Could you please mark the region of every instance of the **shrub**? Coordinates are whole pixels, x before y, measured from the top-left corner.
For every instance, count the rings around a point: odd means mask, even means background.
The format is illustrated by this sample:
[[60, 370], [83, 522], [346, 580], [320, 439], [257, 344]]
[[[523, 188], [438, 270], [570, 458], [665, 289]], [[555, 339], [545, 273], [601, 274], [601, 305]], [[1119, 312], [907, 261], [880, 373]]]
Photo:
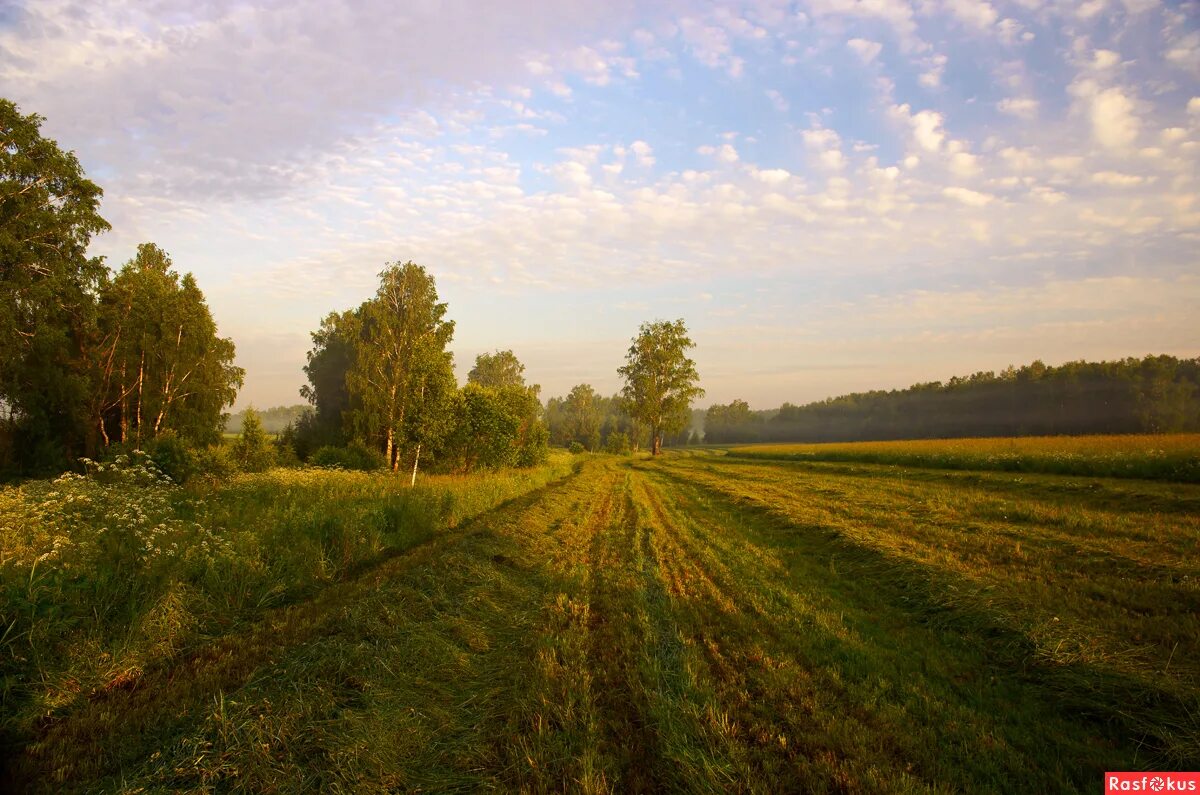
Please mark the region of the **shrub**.
[[570, 453], [577, 454], [585, 452], [586, 449], [583, 444], [577, 441], [572, 441], [568, 444], [567, 448]]
[[294, 468], [301, 466], [302, 462], [297, 454], [293, 445], [286, 440], [278, 438], [273, 443], [275, 461], [277, 466], [283, 467]]
[[616, 455], [628, 455], [631, 450], [630, 440], [628, 434], [623, 431], [618, 432], [613, 432], [609, 434], [605, 444], [605, 452]]
[[385, 457], [380, 451], [368, 446], [360, 440], [354, 440], [346, 448], [348, 455], [348, 464], [347, 468], [362, 471], [371, 471], [385, 468], [387, 464]]
[[227, 445], [219, 444], [198, 449], [194, 453], [194, 474], [218, 481], [227, 479], [237, 473], [239, 469], [231, 448]]
[[248, 472], [260, 472], [268, 469], [275, 464], [275, 449], [264, 431], [258, 413], [252, 408], [247, 408], [244, 412], [241, 435], [234, 446], [233, 455], [241, 469]]
[[344, 447], [324, 446], [315, 451], [310, 458], [310, 463], [318, 467], [335, 468], [348, 470], [369, 471], [381, 469], [386, 465], [385, 457], [376, 450], [370, 448], [360, 441], [355, 441]]
[[196, 465], [194, 453], [184, 441], [172, 430], [165, 430], [147, 444], [146, 452], [157, 468], [179, 485], [185, 482], [195, 473]]

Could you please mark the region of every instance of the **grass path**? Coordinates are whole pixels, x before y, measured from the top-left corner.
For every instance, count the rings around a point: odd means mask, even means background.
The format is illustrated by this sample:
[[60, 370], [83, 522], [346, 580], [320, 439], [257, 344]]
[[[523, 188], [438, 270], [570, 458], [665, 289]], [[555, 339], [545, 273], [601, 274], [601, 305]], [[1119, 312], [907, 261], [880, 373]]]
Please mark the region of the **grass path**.
[[[1195, 487], [1127, 482], [1098, 493], [1072, 490], [1062, 478], [1034, 478], [1016, 499], [1009, 476], [949, 472], [901, 480], [883, 468], [799, 465], [697, 456], [654, 461], [589, 459], [571, 476], [504, 505], [295, 605], [274, 610], [249, 630], [211, 642], [187, 660], [100, 693], [48, 724], [11, 764], [12, 784], [43, 791], [276, 791], [781, 792], [1094, 791], [1104, 769], [1135, 769], [1159, 761], [1200, 763], [1197, 736], [1196, 514], [1179, 506], [1197, 498]], [[1077, 627], [1049, 621], [1050, 606]]]

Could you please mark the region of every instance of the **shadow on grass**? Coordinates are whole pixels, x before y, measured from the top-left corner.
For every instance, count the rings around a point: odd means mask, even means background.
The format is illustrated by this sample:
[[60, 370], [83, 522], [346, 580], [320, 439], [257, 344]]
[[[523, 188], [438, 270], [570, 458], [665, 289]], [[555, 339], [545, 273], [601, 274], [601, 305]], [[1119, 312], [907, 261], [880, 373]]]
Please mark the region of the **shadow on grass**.
[[[667, 466], [647, 469], [675, 486], [700, 492], [720, 512], [750, 519], [742, 525], [761, 543], [783, 554], [793, 571], [799, 558], [836, 562], [836, 573], [831, 572], [825, 590], [836, 593], [835, 598], [863, 607], [880, 598], [908, 622], [927, 627], [937, 634], [975, 647], [985, 669], [981, 675], [1014, 685], [1022, 704], [991, 703], [999, 718], [1009, 706], [1054, 718], [1065, 716], [1101, 743], [1086, 769], [1073, 769], [1070, 779], [1081, 789], [1091, 788], [1104, 770], [1105, 760], [1124, 759], [1132, 768], [1168, 765], [1181, 770], [1200, 763], [1200, 701], [1122, 673], [1083, 663], [1066, 663], [1050, 659], [1033, 639], [1007, 621], [1004, 612], [986, 609], [973, 584], [949, 574], [857, 543], [828, 527], [796, 525], [768, 506], [748, 500], [739, 500], [688, 478], [686, 474]], [[1014, 744], [1038, 752], [1038, 725], [1023, 727], [1033, 733]], [[1044, 746], [1058, 747], [1062, 738], [1043, 737]], [[989, 700], [979, 695], [981, 706]]]

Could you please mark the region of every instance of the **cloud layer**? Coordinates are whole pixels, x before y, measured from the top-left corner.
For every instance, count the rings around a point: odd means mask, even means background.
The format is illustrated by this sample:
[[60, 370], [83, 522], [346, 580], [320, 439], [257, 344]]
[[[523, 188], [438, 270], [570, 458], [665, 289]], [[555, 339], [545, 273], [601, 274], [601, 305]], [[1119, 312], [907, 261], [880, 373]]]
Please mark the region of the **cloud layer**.
[[249, 371], [245, 401], [293, 402], [308, 331], [325, 312], [365, 298], [384, 261], [414, 259], [435, 272], [459, 325], [460, 367], [484, 349], [513, 346], [551, 394], [584, 379], [612, 389], [625, 342], [644, 318], [684, 316], [696, 332], [705, 384], [714, 400], [743, 396], [761, 405], [817, 398], [851, 388], [889, 386], [1040, 357], [1053, 360], [1163, 351], [1196, 355], [1200, 226], [1200, 45], [1195, 4], [934, 1], [828, 0], [639, 6], [612, 2], [518, 3], [183, 3], [34, 3], [0, 15], [0, 79], [23, 109], [47, 116], [46, 130], [78, 154], [106, 193], [105, 212], [115, 227], [95, 248], [118, 262], [150, 238], [199, 276], [224, 332], [235, 337]]

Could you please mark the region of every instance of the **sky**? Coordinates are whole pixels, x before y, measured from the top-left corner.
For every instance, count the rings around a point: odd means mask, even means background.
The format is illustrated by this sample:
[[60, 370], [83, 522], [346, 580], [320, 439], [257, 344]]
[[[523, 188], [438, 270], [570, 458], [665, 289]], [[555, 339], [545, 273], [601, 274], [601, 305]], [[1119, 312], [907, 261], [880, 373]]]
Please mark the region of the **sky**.
[[139, 242], [155, 241], [200, 282], [222, 335], [232, 337], [247, 378], [236, 406], [296, 404], [310, 334], [329, 311], [348, 309], [371, 296], [386, 263], [413, 260], [432, 272], [456, 326], [453, 348], [461, 379], [480, 352], [512, 348], [548, 397], [585, 382], [614, 393], [629, 340], [645, 320], [684, 318], [708, 403], [742, 398], [758, 409], [873, 388], [891, 388], [1042, 359], [1048, 363], [1162, 353], [1200, 356], [1200, 4], [1136, 0], [831, 0], [719, 2], [377, 0], [0, 2], [0, 94], [45, 117], [42, 132], [77, 154], [87, 174], [105, 190], [102, 213], [114, 227], [91, 245], [114, 269], [132, 257]]

